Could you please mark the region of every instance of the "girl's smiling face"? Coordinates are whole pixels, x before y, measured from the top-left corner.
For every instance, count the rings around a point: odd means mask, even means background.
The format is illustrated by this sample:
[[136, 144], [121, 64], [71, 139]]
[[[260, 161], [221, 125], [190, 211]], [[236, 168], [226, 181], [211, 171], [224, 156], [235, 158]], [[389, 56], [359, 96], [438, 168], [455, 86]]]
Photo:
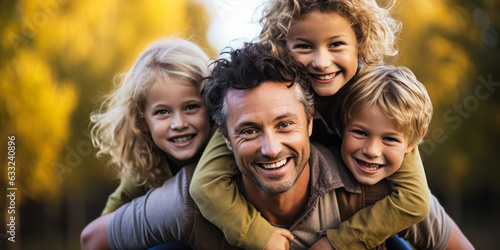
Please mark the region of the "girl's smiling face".
[[346, 18], [334, 13], [325, 13], [318, 11], [314, 11], [293, 22], [287, 37], [287, 46], [297, 60], [303, 63], [311, 77], [311, 81], [312, 87], [316, 93], [321, 96], [332, 96], [354, 76], [358, 67], [358, 42], [354, 31], [350, 23]]
[[209, 138], [211, 132], [211, 128], [208, 109], [202, 100], [196, 87], [177, 78], [172, 78], [172, 81], [168, 83], [156, 83], [146, 95], [145, 110], [145, 118], [147, 125], [147, 131], [149, 131], [155, 144], [166, 153], [167, 157], [175, 164], [179, 166], [183, 166], [197, 159], [194, 157], [201, 153]]

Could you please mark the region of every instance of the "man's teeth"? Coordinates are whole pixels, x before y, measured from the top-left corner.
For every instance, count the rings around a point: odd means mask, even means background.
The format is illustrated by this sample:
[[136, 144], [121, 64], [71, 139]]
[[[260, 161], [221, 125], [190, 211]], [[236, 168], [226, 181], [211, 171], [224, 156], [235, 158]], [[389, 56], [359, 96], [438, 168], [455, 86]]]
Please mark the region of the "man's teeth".
[[189, 136], [180, 137], [176, 138], [174, 138], [171, 140], [175, 143], [185, 143], [189, 141], [193, 138], [193, 135], [189, 135]]
[[316, 75], [315, 77], [320, 80], [328, 80], [333, 79], [336, 75], [338, 73], [331, 73], [333, 74], [321, 75]]
[[287, 163], [287, 159], [284, 159], [276, 163], [268, 164], [262, 164], [262, 166], [266, 169], [273, 169], [278, 168], [286, 164]]
[[378, 164], [370, 164], [364, 161], [359, 160], [358, 162], [360, 166], [366, 169], [371, 170], [376, 170], [381, 166]]

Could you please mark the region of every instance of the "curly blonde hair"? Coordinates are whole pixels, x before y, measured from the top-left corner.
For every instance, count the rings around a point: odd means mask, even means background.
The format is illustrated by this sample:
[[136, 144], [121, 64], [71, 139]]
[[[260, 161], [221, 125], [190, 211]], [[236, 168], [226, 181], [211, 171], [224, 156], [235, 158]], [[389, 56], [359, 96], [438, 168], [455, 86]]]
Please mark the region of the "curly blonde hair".
[[209, 58], [198, 46], [188, 41], [174, 38], [169, 39], [163, 38], [151, 43], [141, 54], [128, 72], [118, 75], [115, 80], [119, 83], [115, 88], [104, 100], [100, 108], [92, 113], [90, 118], [92, 123], [91, 134], [94, 146], [98, 148], [97, 156], [103, 156], [108, 155], [112, 164], [116, 169], [116, 174], [121, 178], [125, 175], [130, 178], [137, 186], [146, 184], [152, 187], [161, 185], [172, 173], [170, 169], [162, 167], [166, 165], [167, 160], [164, 152], [156, 146], [150, 134], [145, 131], [147, 127], [144, 114], [146, 94], [151, 87], [158, 82], [170, 82], [173, 77], [184, 80], [201, 90], [200, 82], [203, 77], [207, 75]]
[[334, 120], [334, 126], [338, 135], [343, 135], [345, 127], [350, 120], [355, 116], [358, 111], [366, 107], [379, 107], [386, 116], [395, 120], [398, 127], [404, 135], [409, 145], [417, 145], [421, 140], [425, 134], [432, 118], [433, 108], [431, 100], [425, 87], [408, 68], [404, 67], [388, 66], [379, 65], [374, 67], [369, 66], [361, 68], [352, 84], [341, 93], [343, 98], [337, 112], [337, 116]]
[[279, 52], [286, 49], [286, 40], [293, 21], [299, 20], [306, 15], [317, 10], [323, 13], [335, 13], [345, 18], [350, 21], [357, 38], [359, 50], [359, 59], [367, 65], [375, 65], [383, 61], [386, 56], [395, 56], [398, 52], [396, 41], [401, 28], [401, 23], [390, 16], [391, 9], [395, 6], [395, 2], [391, 0], [388, 7], [383, 8], [378, 5], [375, 0], [271, 0], [264, 9], [260, 22], [263, 27], [259, 37], [260, 41], [269, 41], [273, 46], [273, 51]]

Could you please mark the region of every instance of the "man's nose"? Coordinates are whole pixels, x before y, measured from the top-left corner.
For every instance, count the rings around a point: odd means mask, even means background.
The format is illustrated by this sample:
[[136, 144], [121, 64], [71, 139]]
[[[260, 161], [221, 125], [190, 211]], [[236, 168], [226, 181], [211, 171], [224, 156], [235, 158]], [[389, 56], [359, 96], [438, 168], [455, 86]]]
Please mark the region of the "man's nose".
[[279, 154], [282, 150], [282, 146], [281, 141], [277, 138], [280, 138], [271, 133], [269, 133], [264, 136], [262, 141], [261, 142], [261, 150], [262, 154], [267, 156], [271, 158], [273, 158], [279, 155]]

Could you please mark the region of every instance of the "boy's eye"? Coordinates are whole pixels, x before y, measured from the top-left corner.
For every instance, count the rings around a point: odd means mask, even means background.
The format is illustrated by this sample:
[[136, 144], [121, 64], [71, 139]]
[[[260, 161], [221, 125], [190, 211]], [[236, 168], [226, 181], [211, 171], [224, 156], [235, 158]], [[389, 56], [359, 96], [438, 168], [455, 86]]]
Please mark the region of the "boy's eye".
[[390, 142], [399, 142], [399, 140], [393, 137], [384, 137], [384, 140]]
[[367, 135], [364, 131], [358, 130], [351, 130], [353, 131], [350, 131], [356, 135], [362, 136], [366, 136]]

